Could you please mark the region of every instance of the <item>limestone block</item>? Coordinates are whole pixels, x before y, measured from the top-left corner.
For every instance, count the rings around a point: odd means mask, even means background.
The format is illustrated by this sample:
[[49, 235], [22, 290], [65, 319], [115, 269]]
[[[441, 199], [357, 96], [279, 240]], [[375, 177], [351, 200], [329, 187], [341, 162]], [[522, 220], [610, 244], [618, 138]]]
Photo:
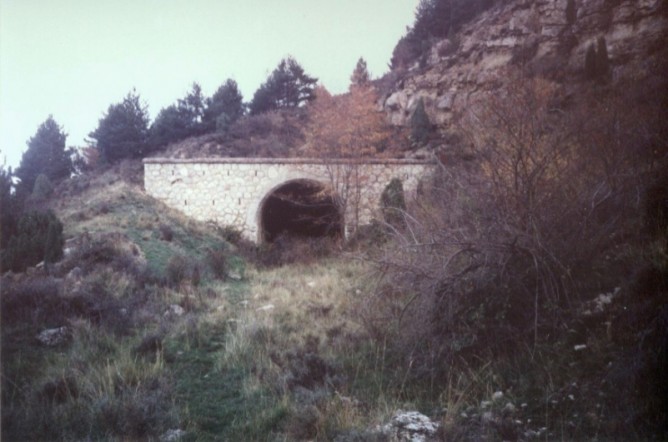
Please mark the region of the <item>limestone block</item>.
[[407, 107], [408, 99], [408, 95], [406, 91], [401, 91], [393, 94], [387, 99], [385, 103], [385, 107], [391, 110], [395, 110], [404, 109]]
[[451, 110], [453, 106], [456, 94], [455, 92], [449, 91], [448, 91], [439, 99], [436, 105], [437, 109], [442, 110]]
[[273, 166], [267, 170], [267, 177], [271, 179], [274, 179], [278, 177], [279, 173], [277, 168]]

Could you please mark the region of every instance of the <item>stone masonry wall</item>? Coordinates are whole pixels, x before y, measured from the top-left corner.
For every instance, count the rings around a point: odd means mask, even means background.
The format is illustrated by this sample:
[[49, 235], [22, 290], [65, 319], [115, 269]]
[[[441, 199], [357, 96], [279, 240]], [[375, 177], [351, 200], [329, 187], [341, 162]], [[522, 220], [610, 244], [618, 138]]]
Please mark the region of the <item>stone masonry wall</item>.
[[[195, 219], [202, 221], [212, 221], [239, 229], [246, 238], [257, 242], [261, 241], [260, 215], [265, 198], [286, 182], [305, 179], [319, 182], [340, 194], [344, 193], [350, 202], [345, 217], [346, 226], [352, 226], [357, 218], [360, 225], [369, 223], [376, 216], [380, 206], [380, 197], [387, 184], [394, 178], [398, 178], [403, 182], [405, 196], [409, 200], [415, 196], [419, 179], [431, 173], [434, 167], [432, 163], [422, 161], [400, 160], [376, 160], [357, 165], [344, 160], [325, 162], [321, 160], [301, 159], [253, 159], [247, 158], [177, 159], [150, 158], [144, 160], [144, 176], [146, 192]], [[346, 193], [344, 184], [352, 184]]]

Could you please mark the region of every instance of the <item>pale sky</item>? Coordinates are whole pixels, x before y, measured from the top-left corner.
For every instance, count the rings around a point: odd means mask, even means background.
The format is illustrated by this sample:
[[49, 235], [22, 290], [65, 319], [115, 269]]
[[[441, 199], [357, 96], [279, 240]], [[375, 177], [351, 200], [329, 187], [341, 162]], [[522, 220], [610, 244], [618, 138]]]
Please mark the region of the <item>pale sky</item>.
[[117, 103], [134, 87], [148, 106], [151, 119], [162, 109], [185, 95], [194, 81], [200, 82], [205, 96], [210, 96], [228, 77], [236, 80], [246, 101], [250, 101], [255, 91], [284, 56], [293, 55], [309, 75], [315, 76], [333, 94], [347, 90], [350, 76], [359, 57], [364, 57], [374, 79], [385, 73], [395, 44], [413, 21], [414, 12], [419, 0], [35, 0], [0, 0], [0, 165], [6, 156], [7, 165], [18, 166], [27, 141], [50, 114], [68, 135], [67, 146], [83, 146], [88, 133], [94, 130], [110, 104]]

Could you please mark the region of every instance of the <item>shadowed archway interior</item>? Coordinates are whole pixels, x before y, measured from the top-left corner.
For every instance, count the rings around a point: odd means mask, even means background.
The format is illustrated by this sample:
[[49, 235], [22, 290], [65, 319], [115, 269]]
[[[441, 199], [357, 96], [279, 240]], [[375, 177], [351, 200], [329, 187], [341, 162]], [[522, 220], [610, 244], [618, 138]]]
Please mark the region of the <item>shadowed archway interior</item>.
[[321, 183], [309, 180], [297, 180], [283, 184], [267, 196], [261, 209], [260, 219], [264, 242], [273, 242], [278, 236], [285, 235], [296, 237], [338, 237], [342, 235], [343, 229], [343, 218], [336, 206], [332, 193]]

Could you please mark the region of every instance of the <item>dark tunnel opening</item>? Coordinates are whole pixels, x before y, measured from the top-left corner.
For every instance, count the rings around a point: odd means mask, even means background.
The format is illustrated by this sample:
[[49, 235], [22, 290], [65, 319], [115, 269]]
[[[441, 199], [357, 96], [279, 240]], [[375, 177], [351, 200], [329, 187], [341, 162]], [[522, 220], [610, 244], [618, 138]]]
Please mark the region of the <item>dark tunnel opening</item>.
[[274, 190], [266, 199], [261, 210], [261, 224], [263, 231], [263, 241], [272, 242], [281, 235], [306, 238], [323, 237], [336, 238], [341, 236], [343, 231], [343, 219], [337, 208], [332, 194], [320, 183], [307, 180], [299, 180], [287, 183]]

